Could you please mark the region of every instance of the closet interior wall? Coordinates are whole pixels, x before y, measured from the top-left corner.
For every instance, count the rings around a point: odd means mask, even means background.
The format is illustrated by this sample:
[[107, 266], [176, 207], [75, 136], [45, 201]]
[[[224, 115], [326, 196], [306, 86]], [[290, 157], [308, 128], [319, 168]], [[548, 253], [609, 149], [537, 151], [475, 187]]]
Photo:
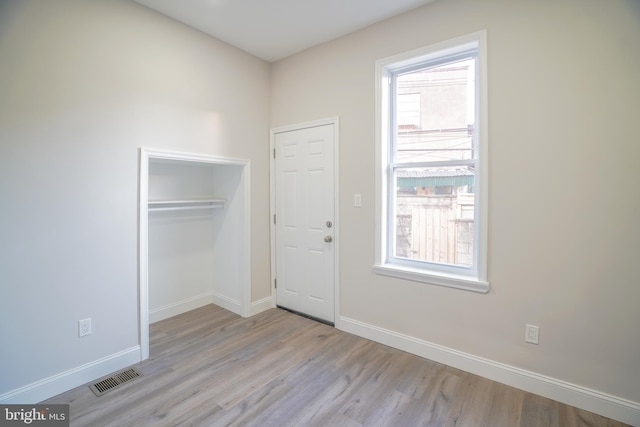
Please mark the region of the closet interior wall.
[[149, 322], [153, 323], [210, 303], [215, 303], [237, 313], [241, 312], [243, 256], [244, 187], [242, 183], [242, 168], [235, 165], [214, 164], [180, 160], [150, 159], [149, 164], [148, 195], [149, 204], [148, 217], [148, 262]]

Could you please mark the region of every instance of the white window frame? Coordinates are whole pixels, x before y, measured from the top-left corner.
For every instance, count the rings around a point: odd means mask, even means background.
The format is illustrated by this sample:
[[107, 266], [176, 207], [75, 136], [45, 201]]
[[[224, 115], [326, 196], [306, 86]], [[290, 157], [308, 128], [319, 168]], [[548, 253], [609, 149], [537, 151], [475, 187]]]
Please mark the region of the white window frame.
[[[488, 153], [487, 72], [486, 31], [484, 30], [439, 43], [396, 55], [376, 61], [376, 169], [375, 173], [376, 207], [375, 263], [373, 269], [375, 273], [393, 277], [484, 293], [489, 291], [487, 272], [488, 198]], [[389, 228], [394, 232], [394, 223], [390, 217], [390, 205], [393, 199], [390, 159], [391, 135], [391, 91], [390, 83], [394, 71], [428, 62], [436, 63], [439, 59], [473, 49], [477, 49], [476, 73], [477, 89], [476, 97], [477, 121], [475, 128], [478, 147], [478, 158], [474, 190], [475, 196], [474, 255], [474, 265], [469, 268], [417, 261], [401, 260], [391, 257], [389, 243]]]

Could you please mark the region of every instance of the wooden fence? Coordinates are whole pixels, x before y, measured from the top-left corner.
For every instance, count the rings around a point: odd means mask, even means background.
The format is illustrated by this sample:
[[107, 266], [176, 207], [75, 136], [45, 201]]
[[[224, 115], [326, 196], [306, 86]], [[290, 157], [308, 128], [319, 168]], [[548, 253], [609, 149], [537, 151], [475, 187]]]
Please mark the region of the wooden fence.
[[473, 241], [474, 233], [473, 226], [474, 198], [473, 194], [460, 194], [458, 195], [408, 195], [398, 196], [397, 201], [396, 242], [396, 256], [401, 257], [431, 262], [467, 266], [473, 265]]

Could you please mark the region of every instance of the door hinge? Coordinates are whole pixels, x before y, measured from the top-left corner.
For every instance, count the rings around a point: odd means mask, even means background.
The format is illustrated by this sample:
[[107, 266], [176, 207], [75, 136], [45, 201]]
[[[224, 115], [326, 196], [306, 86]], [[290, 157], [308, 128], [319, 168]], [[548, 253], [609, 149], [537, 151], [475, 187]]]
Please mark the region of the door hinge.
[[276, 222], [276, 214], [274, 214], [273, 217], [273, 223], [275, 226]]
[[274, 279], [274, 288], [277, 289], [277, 279]]
[[273, 158], [276, 159], [276, 150], [274, 147], [273, 152]]

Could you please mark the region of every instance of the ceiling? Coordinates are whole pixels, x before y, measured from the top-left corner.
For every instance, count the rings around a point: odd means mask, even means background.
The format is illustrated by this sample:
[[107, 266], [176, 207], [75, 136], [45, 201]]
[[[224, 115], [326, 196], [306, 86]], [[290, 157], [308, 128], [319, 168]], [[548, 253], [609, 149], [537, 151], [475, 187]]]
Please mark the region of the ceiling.
[[135, 1], [267, 61], [273, 62], [308, 48], [339, 37], [385, 19], [402, 13], [431, 2], [432, 0], [179, 0], [133, 0]]

